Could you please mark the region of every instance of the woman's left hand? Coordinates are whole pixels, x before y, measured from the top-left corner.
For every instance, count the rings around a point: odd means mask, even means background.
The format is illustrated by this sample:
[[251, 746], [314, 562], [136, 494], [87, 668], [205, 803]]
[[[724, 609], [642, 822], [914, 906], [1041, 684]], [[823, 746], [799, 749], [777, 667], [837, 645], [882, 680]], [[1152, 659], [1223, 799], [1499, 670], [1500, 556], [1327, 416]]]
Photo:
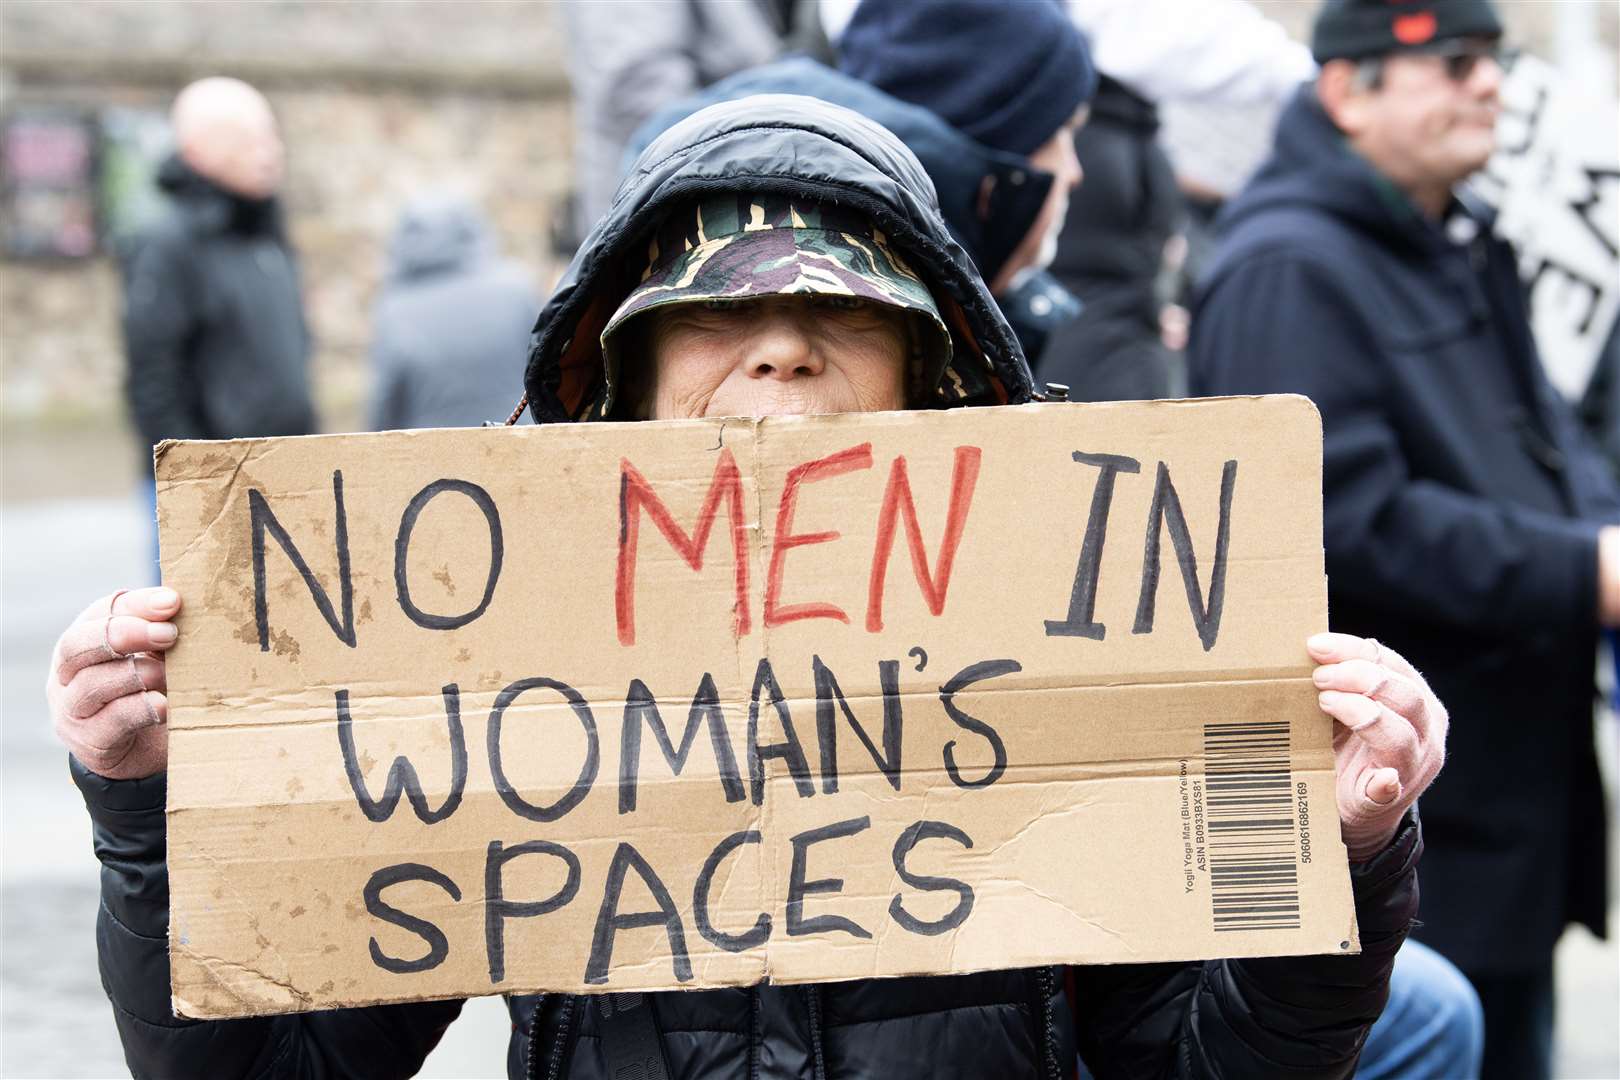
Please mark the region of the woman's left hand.
[[1371, 639], [1336, 633], [1320, 633], [1308, 639], [1307, 650], [1318, 665], [1313, 675], [1322, 711], [1335, 720], [1334, 746], [1337, 777], [1336, 792], [1343, 839], [1353, 863], [1368, 860], [1389, 844], [1403, 815], [1435, 778], [1443, 764], [1448, 712], [1416, 669], [1399, 654]]

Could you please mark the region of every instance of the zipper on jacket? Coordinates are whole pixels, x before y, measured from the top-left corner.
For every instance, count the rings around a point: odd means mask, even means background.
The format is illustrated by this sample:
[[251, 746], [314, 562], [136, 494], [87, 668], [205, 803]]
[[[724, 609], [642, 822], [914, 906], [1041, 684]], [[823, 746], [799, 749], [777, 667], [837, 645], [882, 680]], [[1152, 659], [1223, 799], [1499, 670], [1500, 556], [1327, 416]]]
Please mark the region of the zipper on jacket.
[[763, 1034], [762, 1003], [759, 986], [750, 987], [750, 1011], [751, 1027], [748, 1043], [748, 1074], [751, 1080], [760, 1080], [760, 1065], [759, 1058]]
[[[563, 1049], [566, 1045], [572, 1024], [574, 997], [564, 997], [558, 1024], [558, 1034], [553, 1046], [546, 1075], [548, 1080], [559, 1080]], [[541, 1030], [541, 1011], [546, 999], [553, 995], [541, 994], [538, 998], [531, 1022], [525, 1065], [526, 1080], [540, 1080]]]
[[1047, 965], [1039, 970], [1038, 985], [1041, 998], [1040, 1006], [1043, 1070], [1049, 1080], [1061, 1080], [1061, 1069], [1058, 1059], [1054, 1009], [1057, 989], [1057, 970]]
[[580, 1002], [578, 996], [564, 996], [561, 1014], [558, 1025], [558, 1035], [551, 1049], [550, 1062], [548, 1070], [548, 1080], [559, 1080], [562, 1063], [567, 1051], [572, 1031], [576, 1009]]
[[534, 1010], [531, 1014], [531, 1021], [526, 1042], [525, 1063], [525, 1080], [539, 1080], [539, 1038], [540, 1016], [547, 995], [542, 994], [537, 997]]
[[821, 994], [818, 984], [805, 987], [805, 992], [809, 1013], [809, 1031], [813, 1068], [813, 1080], [826, 1080], [826, 1071], [823, 1048], [821, 1006]]

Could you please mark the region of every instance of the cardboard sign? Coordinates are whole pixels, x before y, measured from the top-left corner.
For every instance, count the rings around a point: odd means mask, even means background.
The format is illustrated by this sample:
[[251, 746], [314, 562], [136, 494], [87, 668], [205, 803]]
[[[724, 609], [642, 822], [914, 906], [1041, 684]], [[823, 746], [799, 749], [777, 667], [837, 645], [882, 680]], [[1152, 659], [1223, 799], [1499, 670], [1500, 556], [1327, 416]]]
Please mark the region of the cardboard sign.
[[1020, 967], [1349, 951], [1359, 948], [1335, 805], [1330, 721], [1318, 711], [1304, 639], [1325, 626], [1319, 418], [1305, 398], [1277, 398], [448, 431], [162, 444], [157, 467], [164, 580], [182, 592], [181, 642], [170, 654], [169, 860], [173, 997], [182, 1016], [220, 1017], [502, 992], [689, 988]]
[[1529, 298], [1534, 333], [1550, 381], [1569, 401], [1580, 401], [1620, 312], [1620, 126], [1614, 101], [1597, 100], [1551, 65], [1530, 55], [1516, 60], [1503, 84], [1497, 151], [1471, 185], [1497, 212], [1495, 232], [1515, 246]]

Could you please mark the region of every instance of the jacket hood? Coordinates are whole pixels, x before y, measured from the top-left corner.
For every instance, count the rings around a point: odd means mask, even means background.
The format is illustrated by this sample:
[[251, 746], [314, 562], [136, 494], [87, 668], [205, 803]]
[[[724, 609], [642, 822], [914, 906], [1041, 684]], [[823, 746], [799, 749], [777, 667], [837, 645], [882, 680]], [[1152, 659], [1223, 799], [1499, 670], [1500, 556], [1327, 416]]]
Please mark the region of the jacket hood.
[[648, 145], [621, 184], [607, 214], [591, 230], [540, 315], [533, 334], [525, 382], [527, 404], [539, 422], [600, 418], [605, 369], [598, 339], [605, 322], [633, 286], [631, 252], [639, 253], [664, 216], [679, 203], [708, 192], [771, 193], [840, 204], [866, 215], [928, 284], [953, 339], [954, 357], [944, 371], [935, 402], [939, 407], [1025, 402], [1033, 397], [1033, 381], [1018, 344], [973, 264], [942, 219], [934, 187], [915, 155], [891, 132], [855, 111], [808, 97], [770, 94], [713, 105], [679, 122]]
[[1316, 97], [1314, 83], [1306, 83], [1296, 93], [1280, 117], [1272, 156], [1222, 215], [1221, 227], [1226, 230], [1255, 213], [1285, 205], [1303, 205], [1323, 210], [1401, 249], [1431, 250], [1446, 243], [1442, 233], [1420, 213], [1408, 197], [1351, 147], [1327, 115]]
[[433, 195], [412, 200], [402, 212], [389, 242], [387, 276], [396, 280], [473, 267], [487, 260], [495, 252], [492, 235], [486, 220], [468, 200], [453, 195]]
[[180, 206], [195, 228], [209, 232], [267, 233], [279, 237], [283, 234], [280, 200], [275, 197], [259, 200], [245, 199], [222, 188], [192, 168], [176, 153], [171, 153], [158, 167], [155, 177], [156, 186]]

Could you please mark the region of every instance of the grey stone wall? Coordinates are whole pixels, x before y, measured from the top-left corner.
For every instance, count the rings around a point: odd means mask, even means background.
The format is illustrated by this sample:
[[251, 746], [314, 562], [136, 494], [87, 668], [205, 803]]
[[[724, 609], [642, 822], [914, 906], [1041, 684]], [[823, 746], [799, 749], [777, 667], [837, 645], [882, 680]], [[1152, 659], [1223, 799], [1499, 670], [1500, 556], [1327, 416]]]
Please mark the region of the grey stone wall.
[[[552, 5], [539, 3], [192, 2], [161, 0], [127, 3], [9, 0], [0, 6], [0, 107], [52, 105], [91, 110], [116, 105], [165, 109], [175, 90], [194, 77], [222, 72], [248, 78], [266, 92], [281, 121], [289, 155], [284, 201], [305, 277], [306, 303], [318, 341], [315, 370], [327, 428], [352, 427], [365, 391], [370, 308], [378, 286], [386, 238], [402, 205], [415, 194], [456, 189], [478, 201], [492, 220], [505, 253], [524, 263], [543, 287], [556, 275], [547, 235], [570, 179], [570, 131], [560, 35]], [[0, 404], [8, 421], [120, 416], [122, 361], [117, 325], [121, 299], [112, 260], [104, 256], [78, 262], [0, 262]]]

